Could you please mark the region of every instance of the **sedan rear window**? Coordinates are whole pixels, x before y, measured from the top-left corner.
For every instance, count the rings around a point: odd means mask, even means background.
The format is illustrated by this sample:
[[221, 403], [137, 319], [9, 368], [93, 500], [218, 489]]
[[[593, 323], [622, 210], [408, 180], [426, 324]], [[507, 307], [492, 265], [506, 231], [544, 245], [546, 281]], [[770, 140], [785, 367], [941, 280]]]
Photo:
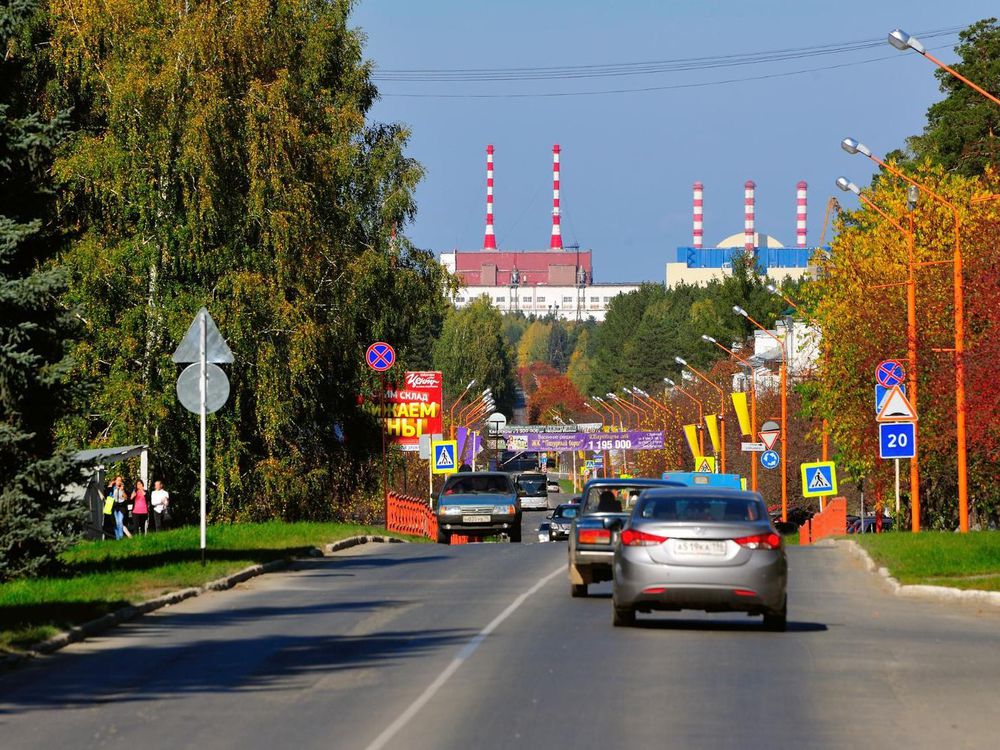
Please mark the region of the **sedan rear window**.
[[553, 518], [573, 518], [577, 516], [578, 509], [575, 507], [558, 507], [553, 514]]
[[643, 500], [637, 512], [638, 517], [665, 521], [724, 522], [756, 521], [765, 517], [760, 503], [752, 499], [738, 499], [701, 496], [695, 497], [670, 496], [672, 497], [650, 497]]
[[524, 495], [543, 495], [547, 494], [546, 481], [544, 477], [538, 477], [522, 476], [517, 479], [517, 486]]
[[631, 512], [639, 495], [647, 486], [630, 486], [626, 485], [604, 486], [590, 487], [583, 505], [583, 513], [616, 513]]
[[513, 492], [509, 478], [505, 475], [474, 475], [464, 476], [458, 475], [450, 478], [443, 491], [443, 495], [466, 494], [509, 494]]

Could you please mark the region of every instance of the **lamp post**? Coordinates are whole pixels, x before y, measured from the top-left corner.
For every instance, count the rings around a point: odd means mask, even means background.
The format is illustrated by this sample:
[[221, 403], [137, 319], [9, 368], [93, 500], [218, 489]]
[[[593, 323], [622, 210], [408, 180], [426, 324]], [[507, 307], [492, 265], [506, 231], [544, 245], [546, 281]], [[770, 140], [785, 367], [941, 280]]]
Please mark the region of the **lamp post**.
[[733, 312], [743, 317], [760, 330], [764, 332], [779, 344], [779, 352], [781, 357], [780, 374], [781, 402], [781, 470], [782, 492], [782, 521], [787, 523], [787, 446], [789, 438], [787, 428], [787, 359], [785, 349], [785, 342], [750, 316], [745, 309], [739, 306], [733, 306]]
[[[750, 362], [730, 349], [721, 344], [713, 337], [704, 334], [700, 337], [705, 341], [713, 344], [730, 355], [748, 368], [750, 400], [751, 440], [755, 437], [757, 429], [756, 404], [756, 392], [754, 368]], [[758, 486], [757, 477], [757, 460], [753, 454], [750, 458], [751, 488], [755, 492]]]
[[[480, 399], [472, 402], [461, 410], [459, 411], [458, 423], [463, 424], [467, 416], [480, 404]], [[487, 387], [481, 394], [481, 400], [491, 395], [491, 388]]]
[[[604, 433], [606, 424], [604, 416], [602, 412], [598, 412], [587, 400], [583, 404], [601, 418], [601, 432]], [[605, 450], [603, 454], [602, 476], [606, 478], [608, 469], [609, 459], [608, 452]], [[597, 397], [593, 396], [591, 398], [597, 401], [601, 401]]]
[[898, 169], [874, 156], [868, 147], [854, 139], [845, 138], [841, 144], [844, 150], [852, 154], [861, 153], [887, 171], [915, 187], [938, 203], [952, 211], [954, 227], [953, 268], [954, 331], [956, 426], [957, 471], [960, 532], [967, 533], [969, 529], [968, 504], [965, 376], [964, 345], [964, 298], [963, 265], [961, 238], [961, 219], [958, 207], [929, 188], [908, 176]]
[[699, 439], [699, 448], [701, 455], [704, 455], [704, 436], [703, 432], [704, 428], [703, 422], [704, 416], [704, 412], [703, 403], [689, 392], [669, 378], [664, 377], [663, 381], [671, 387], [676, 389], [696, 403], [698, 410], [698, 422], [697, 427]]
[[[623, 430], [625, 429], [625, 423], [623, 419], [622, 412], [620, 412], [607, 401], [599, 397], [595, 396], [594, 398], [603, 405], [617, 417], [619, 426], [618, 429]], [[622, 470], [627, 473], [627, 455], [625, 450], [621, 450], [622, 464]], [[612, 394], [605, 394], [610, 396]]]
[[925, 48], [916, 38], [898, 28], [888, 34], [888, 43], [899, 51], [913, 50], [928, 59], [955, 78], [996, 104], [1000, 105], [1000, 99], [991, 94], [933, 56]]
[[454, 419], [454, 410], [462, 400], [468, 392], [476, 383], [476, 379], [472, 379], [454, 403], [453, 403], [449, 412], [450, 434], [450, 439], [454, 440], [456, 435], [456, 427]]
[[725, 393], [723, 389], [712, 381], [703, 373], [691, 366], [681, 357], [675, 355], [674, 359], [677, 363], [691, 371], [702, 380], [714, 388], [719, 392], [720, 400], [719, 425], [720, 439], [721, 469], [721, 473], [726, 473], [726, 452], [725, 429]]
[[[912, 211], [909, 215], [909, 228], [905, 227], [893, 218], [863, 194], [858, 186], [844, 177], [839, 177], [835, 182], [841, 190], [855, 194], [863, 204], [880, 215], [891, 225], [906, 237], [908, 249], [908, 279], [904, 284], [907, 288], [907, 342], [909, 375], [908, 380], [909, 393], [908, 399], [916, 412], [917, 406], [917, 348], [915, 278], [915, 236]], [[911, 531], [920, 532], [920, 518], [918, 445], [914, 445], [914, 456], [910, 461]], [[897, 286], [897, 284], [879, 285], [880, 287]], [[915, 196], [911, 202], [915, 204]]]
[[[617, 394], [609, 393], [608, 396], [618, 404], [622, 408], [626, 410], [630, 414], [634, 414], [637, 418], [637, 429], [641, 427], [642, 412], [625, 399], [621, 399]], [[628, 427], [632, 427], [630, 423]]]

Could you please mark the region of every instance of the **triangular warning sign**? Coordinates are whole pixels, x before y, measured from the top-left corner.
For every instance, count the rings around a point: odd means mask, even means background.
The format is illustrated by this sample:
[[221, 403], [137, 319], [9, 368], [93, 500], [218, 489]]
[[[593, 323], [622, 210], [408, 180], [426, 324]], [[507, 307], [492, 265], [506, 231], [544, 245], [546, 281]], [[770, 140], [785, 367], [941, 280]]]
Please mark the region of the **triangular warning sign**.
[[764, 444], [767, 450], [772, 450], [780, 434], [778, 431], [773, 431], [763, 432], [759, 432], [759, 437]]
[[200, 361], [201, 317], [205, 316], [206, 332], [206, 361], [212, 363], [231, 363], [235, 360], [233, 354], [206, 308], [202, 307], [199, 311], [184, 337], [172, 356], [172, 360], [176, 363], [192, 363]]
[[454, 458], [450, 446], [446, 445], [442, 445], [438, 449], [436, 461], [437, 469], [454, 468]]
[[817, 468], [809, 482], [808, 489], [811, 491], [832, 489], [832, 485], [825, 473], [821, 469]]
[[877, 416], [877, 422], [909, 421], [913, 421], [917, 420], [917, 416], [912, 406], [899, 386], [893, 386], [891, 390], [884, 400]]
[[697, 457], [695, 463], [695, 472], [700, 473], [715, 473], [715, 457], [703, 456], [705, 457]]

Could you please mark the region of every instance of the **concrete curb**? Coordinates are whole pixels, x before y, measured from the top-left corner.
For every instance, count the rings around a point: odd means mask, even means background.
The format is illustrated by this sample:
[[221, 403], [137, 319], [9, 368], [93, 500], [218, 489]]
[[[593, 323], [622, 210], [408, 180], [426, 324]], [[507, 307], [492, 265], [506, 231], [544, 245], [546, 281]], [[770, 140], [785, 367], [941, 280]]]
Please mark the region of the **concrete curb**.
[[[296, 558], [284, 558], [267, 563], [254, 565], [198, 587], [191, 587], [173, 592], [133, 605], [127, 606], [62, 632], [44, 641], [34, 644], [25, 652], [0, 656], [0, 668], [12, 668], [36, 657], [52, 653], [71, 644], [102, 633], [122, 623], [130, 621], [150, 612], [211, 591], [224, 591], [253, 578], [268, 573], [287, 568]], [[323, 557], [359, 545], [369, 543], [407, 543], [402, 539], [386, 536], [367, 535], [352, 537], [325, 545], [324, 550], [313, 547], [308, 554], [312, 557]]]
[[958, 602], [985, 605], [1000, 606], [1000, 592], [927, 585], [903, 585], [891, 575], [887, 568], [878, 566], [869, 553], [854, 540], [835, 540], [834, 544], [845, 548], [861, 561], [867, 571], [877, 574], [885, 583], [892, 593], [898, 596], [946, 602]]

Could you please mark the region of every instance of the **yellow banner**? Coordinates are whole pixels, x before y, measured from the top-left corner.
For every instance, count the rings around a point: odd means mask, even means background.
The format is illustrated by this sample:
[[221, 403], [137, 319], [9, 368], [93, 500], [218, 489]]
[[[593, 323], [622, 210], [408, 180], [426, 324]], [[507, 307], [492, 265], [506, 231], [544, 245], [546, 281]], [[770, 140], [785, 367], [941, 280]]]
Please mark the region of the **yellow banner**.
[[719, 447], [720, 443], [717, 416], [713, 414], [711, 415], [706, 415], [704, 418], [708, 431], [711, 443], [713, 448], [713, 452], [718, 453], [720, 449]]
[[690, 424], [688, 425], [684, 425], [683, 427], [688, 444], [693, 456], [697, 457], [700, 453], [698, 444], [697, 433], [697, 424]]
[[747, 394], [744, 392], [735, 392], [731, 394], [734, 407], [738, 418], [741, 434], [745, 436], [753, 437], [753, 426], [750, 422], [750, 418], [747, 401]]

